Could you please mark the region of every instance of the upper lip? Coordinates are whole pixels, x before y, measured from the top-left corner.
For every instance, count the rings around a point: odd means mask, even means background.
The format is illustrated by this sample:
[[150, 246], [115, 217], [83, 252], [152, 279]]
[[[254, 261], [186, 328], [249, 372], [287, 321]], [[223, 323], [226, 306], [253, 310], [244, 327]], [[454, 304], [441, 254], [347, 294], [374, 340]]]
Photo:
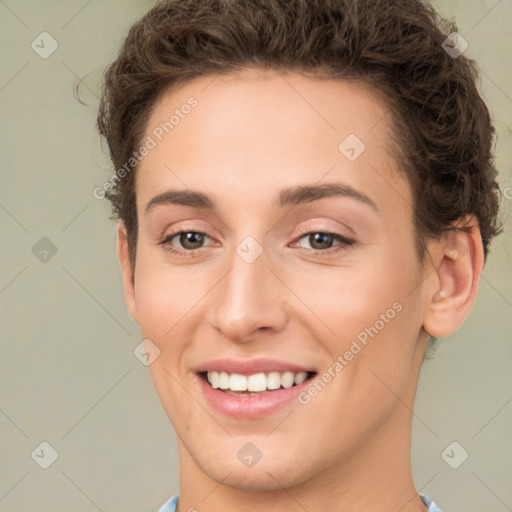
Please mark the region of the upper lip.
[[260, 373], [267, 373], [275, 371], [280, 373], [289, 372], [297, 373], [302, 372], [315, 372], [312, 368], [293, 363], [276, 360], [259, 358], [261, 359], [244, 360], [224, 359], [217, 359], [205, 362], [198, 366], [195, 370], [197, 373], [214, 371], [221, 372], [234, 373], [244, 375], [250, 375]]

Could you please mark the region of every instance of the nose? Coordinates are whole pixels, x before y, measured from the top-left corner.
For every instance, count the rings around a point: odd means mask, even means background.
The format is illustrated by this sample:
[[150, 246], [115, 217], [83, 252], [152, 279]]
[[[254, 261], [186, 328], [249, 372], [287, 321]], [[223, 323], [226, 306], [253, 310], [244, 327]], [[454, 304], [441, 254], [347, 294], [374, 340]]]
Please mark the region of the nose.
[[286, 308], [286, 289], [282, 282], [276, 277], [276, 270], [268, 268], [269, 259], [264, 251], [253, 261], [244, 257], [242, 252], [233, 251], [228, 264], [230, 269], [216, 286], [210, 305], [209, 315], [212, 326], [228, 339], [241, 343], [253, 340], [256, 333], [261, 330], [276, 331], [282, 330], [286, 324], [288, 317], [288, 312]]

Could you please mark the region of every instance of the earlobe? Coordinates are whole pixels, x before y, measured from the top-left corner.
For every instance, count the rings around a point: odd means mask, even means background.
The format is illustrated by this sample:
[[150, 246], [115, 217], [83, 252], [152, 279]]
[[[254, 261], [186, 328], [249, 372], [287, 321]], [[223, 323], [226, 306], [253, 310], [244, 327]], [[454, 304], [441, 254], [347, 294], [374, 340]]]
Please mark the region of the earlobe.
[[[435, 271], [435, 290], [428, 299], [427, 309], [424, 320], [423, 328], [430, 335], [437, 338], [447, 336], [455, 332], [462, 324], [469, 313], [475, 301], [484, 262], [483, 246], [477, 220], [473, 217], [469, 217], [457, 223], [455, 230], [449, 232], [443, 236], [437, 248], [436, 254]], [[464, 225], [464, 229], [459, 228]]]
[[117, 253], [122, 273], [125, 301], [130, 315], [136, 324], [137, 323], [136, 306], [134, 284], [134, 276], [129, 252], [128, 237], [126, 229], [123, 223], [121, 221], [118, 226], [117, 237]]

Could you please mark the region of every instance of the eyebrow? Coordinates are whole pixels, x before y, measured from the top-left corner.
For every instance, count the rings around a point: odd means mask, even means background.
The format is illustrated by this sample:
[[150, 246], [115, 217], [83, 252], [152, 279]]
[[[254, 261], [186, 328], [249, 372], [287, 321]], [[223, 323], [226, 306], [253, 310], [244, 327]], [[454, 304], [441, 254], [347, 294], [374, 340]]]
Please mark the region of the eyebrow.
[[[376, 211], [379, 211], [374, 201], [365, 194], [349, 185], [341, 183], [328, 183], [319, 185], [303, 185], [291, 187], [280, 191], [276, 203], [277, 207], [293, 206], [304, 203], [308, 203], [325, 198], [332, 197], [346, 197], [354, 199], [367, 205]], [[147, 204], [145, 210], [148, 213], [159, 205], [173, 204], [186, 206], [208, 210], [215, 211], [216, 207], [212, 200], [206, 195], [200, 192], [188, 190], [169, 190], [152, 198]]]
[[377, 204], [365, 194], [351, 186], [343, 183], [328, 183], [319, 185], [305, 185], [288, 188], [280, 191], [279, 196], [278, 205], [282, 207], [315, 201], [321, 199], [329, 197], [348, 197], [359, 201], [378, 211]]

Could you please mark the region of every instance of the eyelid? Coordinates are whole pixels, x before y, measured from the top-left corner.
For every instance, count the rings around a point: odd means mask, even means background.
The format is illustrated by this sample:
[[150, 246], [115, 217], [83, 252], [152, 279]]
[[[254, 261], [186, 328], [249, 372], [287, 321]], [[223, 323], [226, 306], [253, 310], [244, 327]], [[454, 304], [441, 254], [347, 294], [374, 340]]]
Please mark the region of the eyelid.
[[[342, 233], [335, 229], [328, 228], [321, 226], [313, 226], [309, 225], [304, 227], [299, 228], [298, 233], [294, 240], [296, 240], [302, 237], [303, 235], [317, 233], [322, 233], [332, 235], [340, 238], [348, 242], [354, 243], [356, 240], [351, 236], [346, 235]], [[349, 229], [352, 231], [350, 228], [346, 228]]]
[[158, 239], [161, 240], [169, 238], [169, 236], [174, 236], [182, 232], [193, 232], [203, 234], [207, 236], [211, 239], [215, 239], [215, 237], [210, 234], [211, 230], [207, 228], [207, 224], [198, 220], [185, 220], [183, 221], [174, 223], [165, 227], [158, 236]]
[[[177, 230], [163, 236], [162, 239], [158, 244], [163, 245], [170, 242], [174, 238], [179, 235], [183, 233], [191, 233], [189, 232], [200, 234], [211, 240], [214, 240], [214, 238], [210, 236], [207, 232], [194, 229], [181, 228]], [[191, 253], [203, 249], [208, 246], [204, 246], [197, 249], [189, 250], [184, 249], [180, 252], [186, 252]]]

